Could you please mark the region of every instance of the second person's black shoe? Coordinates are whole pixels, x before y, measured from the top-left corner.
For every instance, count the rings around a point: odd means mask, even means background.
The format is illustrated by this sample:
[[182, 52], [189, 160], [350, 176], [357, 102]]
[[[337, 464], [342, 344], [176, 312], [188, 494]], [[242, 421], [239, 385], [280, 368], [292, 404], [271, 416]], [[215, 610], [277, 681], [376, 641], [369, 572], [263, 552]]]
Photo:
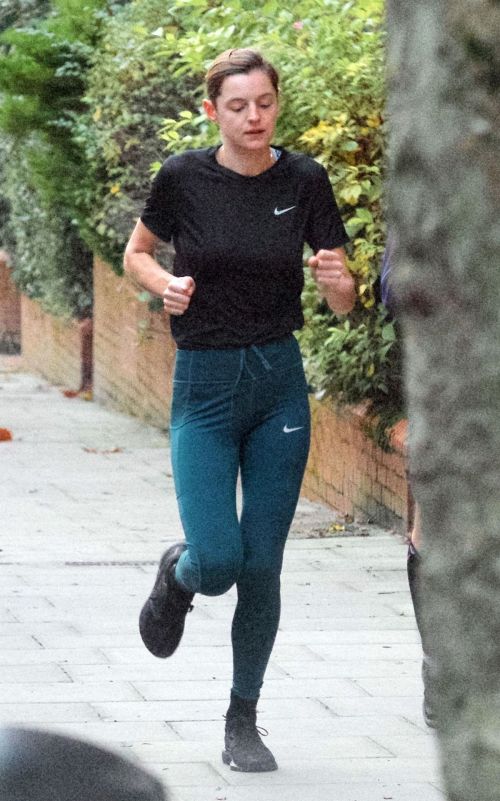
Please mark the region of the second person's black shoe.
[[140, 613], [139, 626], [140, 634], [146, 648], [155, 656], [162, 658], [171, 656], [179, 644], [183, 634], [186, 614], [193, 608], [191, 604], [194, 594], [183, 589], [175, 579], [175, 567], [179, 558], [186, 548], [185, 543], [177, 543], [169, 548], [163, 555], [160, 561], [157, 577], [151, 593]]

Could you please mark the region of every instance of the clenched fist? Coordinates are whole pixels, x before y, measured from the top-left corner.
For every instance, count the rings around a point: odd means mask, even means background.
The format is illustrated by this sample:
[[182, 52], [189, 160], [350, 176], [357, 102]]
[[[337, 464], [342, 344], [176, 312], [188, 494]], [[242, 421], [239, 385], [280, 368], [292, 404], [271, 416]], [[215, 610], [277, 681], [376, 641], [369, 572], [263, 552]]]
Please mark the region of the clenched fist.
[[354, 280], [346, 264], [345, 254], [343, 248], [338, 248], [331, 250], [321, 249], [307, 260], [314, 278], [331, 309], [335, 312], [341, 314], [347, 313], [353, 308], [355, 297]]
[[194, 279], [188, 275], [181, 277], [175, 277], [171, 278], [167, 287], [163, 293], [163, 305], [165, 310], [170, 314], [178, 316], [183, 315], [189, 306], [192, 296], [196, 289], [196, 285]]
[[308, 263], [312, 270], [314, 278], [319, 285], [326, 288], [336, 286], [339, 280], [350, 275], [346, 267], [343, 255], [339, 250], [329, 250], [323, 249], [318, 251], [315, 255], [309, 258]]

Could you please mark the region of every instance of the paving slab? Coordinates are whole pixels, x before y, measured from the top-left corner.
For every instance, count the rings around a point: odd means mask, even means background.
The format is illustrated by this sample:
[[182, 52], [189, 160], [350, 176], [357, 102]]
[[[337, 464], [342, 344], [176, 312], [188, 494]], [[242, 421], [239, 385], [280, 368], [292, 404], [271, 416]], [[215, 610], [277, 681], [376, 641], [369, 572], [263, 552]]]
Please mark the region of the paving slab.
[[143, 647], [137, 631], [137, 615], [150, 589], [162, 550], [182, 536], [171, 472], [167, 433], [79, 398], [67, 399], [58, 388], [0, 358], [0, 425], [11, 430], [13, 441], [0, 443], [2, 534], [0, 557], [0, 721], [63, 732], [102, 744], [140, 760], [169, 786], [170, 801], [438, 801], [444, 799], [435, 739], [422, 720], [420, 667], [421, 653], [406, 582], [405, 543], [396, 533], [367, 523], [337, 532], [330, 530], [340, 517], [323, 505], [300, 501], [284, 560], [282, 621], [259, 705], [259, 723], [270, 731], [268, 740], [281, 768], [274, 774], [237, 774], [222, 764], [223, 716], [227, 707], [231, 669], [230, 625], [236, 599], [234, 589], [221, 598], [196, 598], [183, 642], [172, 660], [155, 660]]

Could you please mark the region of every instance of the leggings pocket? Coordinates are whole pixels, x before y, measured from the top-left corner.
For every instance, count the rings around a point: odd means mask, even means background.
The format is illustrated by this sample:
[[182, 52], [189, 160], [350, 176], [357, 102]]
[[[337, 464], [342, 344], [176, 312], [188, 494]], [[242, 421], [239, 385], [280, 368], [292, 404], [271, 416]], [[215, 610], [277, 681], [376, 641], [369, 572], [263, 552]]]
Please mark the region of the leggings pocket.
[[190, 391], [190, 382], [174, 380], [173, 383], [173, 392], [171, 408], [170, 427], [172, 429], [180, 428], [184, 424], [188, 407]]
[[213, 425], [223, 421], [230, 422], [233, 408], [234, 382], [218, 381], [190, 381], [174, 380], [170, 428], [175, 429], [179, 428], [188, 422], [199, 420], [212, 421]]

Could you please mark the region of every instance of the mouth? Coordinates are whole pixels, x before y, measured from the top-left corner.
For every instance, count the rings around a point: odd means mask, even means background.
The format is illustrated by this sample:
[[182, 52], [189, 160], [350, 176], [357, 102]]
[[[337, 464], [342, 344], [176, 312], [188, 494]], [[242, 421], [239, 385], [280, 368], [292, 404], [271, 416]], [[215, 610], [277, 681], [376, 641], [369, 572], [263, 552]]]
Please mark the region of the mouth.
[[265, 133], [265, 131], [264, 129], [261, 129], [257, 130], [253, 130], [245, 132], [245, 135], [261, 135]]

